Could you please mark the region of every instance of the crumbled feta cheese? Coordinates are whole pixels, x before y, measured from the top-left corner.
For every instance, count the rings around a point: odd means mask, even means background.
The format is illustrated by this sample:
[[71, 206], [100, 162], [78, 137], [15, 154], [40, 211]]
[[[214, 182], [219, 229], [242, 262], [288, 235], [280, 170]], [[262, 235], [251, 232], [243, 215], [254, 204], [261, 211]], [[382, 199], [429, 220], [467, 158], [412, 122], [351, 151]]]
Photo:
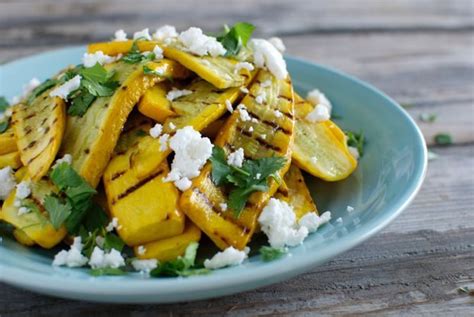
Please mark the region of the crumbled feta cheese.
[[216, 38], [205, 35], [200, 28], [192, 27], [187, 30], [180, 33], [178, 37], [180, 42], [183, 44], [187, 51], [188, 51], [199, 56], [210, 55], [213, 57], [224, 55], [227, 52], [220, 42], [218, 42]]
[[337, 223], [342, 223], [343, 221], [344, 220], [340, 217], [339, 216], [336, 220]]
[[114, 34], [114, 41], [127, 41], [127, 35], [124, 31], [123, 29], [118, 29]]
[[258, 181], [261, 177], [261, 173], [257, 173], [255, 176]]
[[94, 269], [103, 267], [105, 253], [100, 247], [96, 246], [96, 248], [95, 246], [88, 262], [89, 266]]
[[172, 101], [179, 98], [193, 93], [191, 90], [183, 89], [184, 90], [179, 90], [175, 88], [172, 89], [172, 90], [168, 92], [166, 98], [170, 101]]
[[263, 91], [255, 97], [255, 101], [259, 104], [263, 104], [266, 100], [266, 93], [267, 92]]
[[279, 118], [283, 117], [283, 113], [281, 111], [277, 110], [275, 110], [274, 113], [277, 118]]
[[173, 26], [168, 25], [164, 25], [157, 29], [155, 33], [153, 35], [153, 39], [157, 40], [158, 41], [162, 41], [166, 44], [169, 44], [170, 41], [178, 36], [178, 34], [175, 27]]
[[8, 166], [1, 169], [0, 170], [0, 200], [5, 200], [13, 189], [15, 188], [16, 182], [14, 177], [12, 167]]
[[192, 184], [192, 181], [187, 178], [188, 177], [184, 177], [174, 182], [175, 186], [181, 191], [184, 191], [190, 188]]
[[231, 100], [225, 100], [225, 104], [227, 109], [230, 113], [233, 113], [233, 107], [231, 102], [229, 101]]
[[104, 267], [118, 268], [125, 265], [125, 261], [123, 257], [119, 251], [115, 249], [111, 249], [110, 252], [105, 254], [104, 257], [104, 263], [103, 261]]
[[286, 48], [282, 40], [278, 37], [273, 37], [269, 39], [268, 38], [268, 42], [270, 42], [279, 52], [283, 53], [286, 49]]
[[168, 125], [171, 130], [175, 130], [176, 128], [175, 124], [174, 124], [171, 122], [170, 121]]
[[248, 252], [238, 250], [231, 246], [227, 248], [223, 251], [217, 253], [210, 259], [205, 259], [204, 264], [205, 268], [210, 269], [216, 269], [228, 266], [234, 266], [242, 264], [244, 260], [248, 257]]
[[80, 86], [81, 81], [81, 77], [80, 75], [76, 75], [76, 76], [69, 80], [63, 84], [61, 86], [57, 87], [50, 92], [50, 97], [58, 97], [67, 100], [67, 96], [73, 91], [77, 90]]
[[146, 253], [146, 249], [143, 245], [139, 245], [141, 246], [138, 246], [137, 251], [138, 254], [140, 255], [144, 255]]
[[261, 39], [253, 39], [249, 41], [249, 47], [253, 50], [254, 54], [254, 63], [258, 68], [262, 68], [267, 67], [270, 72], [278, 79], [284, 79], [287, 77], [288, 73], [286, 66], [286, 63], [281, 53], [269, 42], [265, 40]]
[[160, 146], [160, 151], [163, 152], [167, 150], [168, 148], [168, 140], [170, 136], [169, 134], [164, 134], [159, 138]]
[[146, 259], [144, 260], [134, 259], [131, 263], [133, 267], [136, 271], [142, 272], [147, 274], [152, 270], [156, 268], [158, 264], [158, 261], [155, 259]]
[[312, 89], [314, 90], [309, 91], [306, 97], [307, 100], [312, 104], [316, 106], [318, 105], [322, 105], [326, 107], [330, 115], [332, 110], [332, 105], [331, 103], [323, 93], [317, 89]]
[[227, 163], [230, 165], [241, 168], [243, 163], [244, 157], [244, 152], [243, 148], [239, 148], [234, 152], [230, 153], [227, 158]]
[[295, 246], [301, 244], [308, 234], [308, 228], [303, 226], [299, 227], [297, 226], [295, 213], [291, 207], [286, 202], [273, 198], [272, 197], [264, 208], [258, 219], [262, 230], [268, 237], [269, 244], [273, 247]]
[[56, 168], [59, 164], [64, 163], [66, 163], [70, 165], [72, 162], [72, 156], [70, 154], [66, 154], [61, 158], [57, 159], [52, 167], [52, 169]]
[[118, 219], [117, 217], [113, 217], [112, 219], [106, 227], [106, 231], [109, 232], [113, 231], [115, 229], [113, 228], [118, 228]]
[[17, 199], [21, 200], [26, 198], [31, 195], [30, 183], [26, 181], [23, 181], [16, 185], [16, 199]]
[[267, 136], [266, 134], [262, 134], [261, 137], [261, 138], [265, 140]]
[[27, 207], [23, 206], [19, 208], [18, 211], [18, 216], [20, 216], [31, 212], [31, 210]]
[[83, 256], [81, 252], [83, 248], [81, 237], [74, 237], [74, 241], [73, 243], [68, 251], [63, 250], [56, 254], [52, 264], [54, 266], [58, 266], [79, 267], [84, 266], [88, 261], [87, 257]]
[[115, 57], [109, 56], [105, 54], [101, 51], [96, 51], [98, 52], [90, 53], [84, 53], [82, 60], [84, 67], [89, 68], [94, 66], [98, 63], [101, 65], [108, 64], [113, 62], [117, 59]]
[[134, 33], [133, 36], [133, 40], [141, 39], [150, 40], [151, 40], [151, 36], [148, 28], [146, 28], [142, 30]]
[[225, 212], [227, 210], [228, 206], [226, 203], [223, 203], [219, 204], [219, 205], [221, 209], [221, 210]]
[[260, 86], [263, 88], [265, 88], [271, 86], [272, 82], [270, 79], [268, 80], [264, 80], [266, 81], [262, 82]]
[[360, 158], [360, 154], [357, 148], [352, 146], [349, 146], [348, 149], [351, 155], [357, 160]]
[[46, 130], [45, 129], [44, 127], [39, 127], [37, 130], [37, 132], [42, 133]]
[[330, 211], [326, 211], [320, 216], [317, 215], [316, 212], [309, 212], [300, 218], [299, 223], [300, 227], [303, 227], [307, 229], [310, 233], [315, 232], [318, 228], [320, 226], [330, 221], [331, 217], [331, 213]]
[[245, 87], [240, 87], [240, 91], [245, 94], [248, 94], [249, 92], [249, 90]]
[[[169, 146], [175, 153], [175, 155], [171, 166], [171, 170], [164, 181], [171, 181], [175, 182], [175, 185], [183, 188], [187, 186], [189, 180], [199, 175], [201, 169], [212, 154], [213, 145], [208, 137], [202, 137], [200, 133], [196, 131], [191, 126], [187, 126], [176, 131], [176, 134], [170, 139]], [[188, 181], [184, 180], [178, 183], [182, 179], [187, 179]]]
[[310, 157], [311, 163], [316, 164], [318, 163], [318, 158], [316, 157], [311, 157], [311, 159]]
[[354, 207], [353, 207], [349, 205], [346, 207], [346, 211], [350, 213], [350, 212], [354, 211]]
[[161, 135], [162, 131], [162, 125], [158, 123], [156, 123], [149, 131], [150, 136], [156, 139], [157, 138]]
[[259, 123], [258, 119], [254, 118], [253, 119], [252, 117], [251, 122], [255, 123]]
[[327, 107], [320, 104], [319, 104], [315, 106], [315, 108], [309, 113], [308, 113], [305, 119], [311, 122], [322, 122], [326, 121], [330, 119], [330, 114]]
[[240, 103], [237, 107], [238, 112], [239, 110], [240, 119], [245, 122], [246, 121], [248, 121], [252, 119], [247, 111], [247, 109], [245, 105], [241, 104]]
[[163, 57], [163, 51], [161, 47], [157, 45], [156, 44], [153, 50], [153, 52], [155, 56], [155, 60], [158, 60], [163, 59], [164, 55]]
[[241, 71], [239, 70], [245, 69], [249, 71], [250, 71], [254, 70], [254, 66], [251, 63], [247, 62], [240, 62], [236, 64], [234, 69], [234, 73], [237, 74]]
[[251, 126], [250, 128], [249, 126], [248, 132], [252, 133], [254, 130], [255, 129]]

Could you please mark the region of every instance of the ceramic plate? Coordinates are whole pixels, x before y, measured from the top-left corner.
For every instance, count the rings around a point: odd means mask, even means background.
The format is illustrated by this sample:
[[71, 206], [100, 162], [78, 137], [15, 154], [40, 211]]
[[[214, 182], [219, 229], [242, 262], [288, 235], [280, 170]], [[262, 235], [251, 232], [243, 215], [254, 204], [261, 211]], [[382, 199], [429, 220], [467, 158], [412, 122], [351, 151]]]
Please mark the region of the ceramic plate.
[[[421, 186], [427, 166], [427, 152], [423, 137], [415, 123], [398, 104], [380, 91], [357, 79], [330, 68], [294, 58], [287, 57], [288, 67], [296, 90], [304, 95], [307, 91], [316, 87], [323, 91], [333, 103], [334, 113], [338, 115], [337, 123], [344, 129], [364, 132], [367, 142], [364, 155], [356, 172], [343, 182], [326, 183], [311, 177], [305, 177], [320, 211], [330, 210], [333, 215], [333, 220], [306, 239], [303, 245], [291, 249], [291, 254], [273, 262], [263, 263], [257, 254], [242, 265], [215, 271], [208, 275], [185, 278], [164, 278], [146, 279], [137, 273], [118, 277], [91, 277], [85, 269], [75, 269], [52, 267], [51, 263], [54, 252], [24, 247], [9, 238], [4, 238], [0, 245], [0, 281], [38, 292], [56, 296], [93, 301], [127, 303], [161, 303], [203, 299], [236, 293], [285, 280], [309, 270], [355, 246], [379, 231], [404, 210], [412, 200]], [[0, 94], [9, 98], [21, 93], [21, 87], [33, 77], [43, 80], [53, 75], [66, 65], [78, 63], [86, 47], [73, 47], [40, 54], [0, 66]], [[347, 205], [353, 206], [355, 210], [349, 214], [346, 210]], [[342, 223], [336, 222], [337, 217], [342, 217]]]

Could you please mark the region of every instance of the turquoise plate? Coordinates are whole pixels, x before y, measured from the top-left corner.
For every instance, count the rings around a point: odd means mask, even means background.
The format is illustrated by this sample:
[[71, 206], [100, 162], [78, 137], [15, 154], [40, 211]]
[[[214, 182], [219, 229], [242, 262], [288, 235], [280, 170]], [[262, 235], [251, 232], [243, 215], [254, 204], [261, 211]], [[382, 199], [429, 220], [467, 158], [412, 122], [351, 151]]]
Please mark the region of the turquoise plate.
[[[147, 279], [137, 274], [114, 277], [91, 277], [85, 269], [56, 268], [51, 266], [51, 252], [24, 247], [6, 237], [0, 245], [0, 281], [41, 293], [68, 298], [95, 301], [125, 303], [160, 303], [204, 299], [241, 292], [285, 280], [307, 271], [366, 240], [385, 226], [404, 210], [416, 195], [423, 181], [427, 165], [427, 151], [423, 136], [413, 120], [398, 104], [383, 93], [364, 82], [335, 70], [288, 56], [287, 62], [296, 90], [303, 94], [318, 86], [334, 104], [334, 112], [342, 119], [336, 120], [344, 130], [363, 130], [367, 140], [365, 153], [356, 172], [347, 180], [336, 183], [326, 183], [310, 177], [306, 177], [320, 211], [329, 210], [333, 213], [333, 220], [308, 238], [303, 245], [291, 249], [291, 254], [273, 262], [265, 263], [256, 255], [240, 266], [217, 270], [208, 275], [185, 278], [169, 278]], [[86, 47], [72, 47], [33, 56], [0, 66], [0, 94], [10, 98], [21, 92], [21, 87], [33, 77], [44, 79], [54, 74], [64, 66], [78, 63]], [[349, 214], [346, 210], [349, 204], [356, 209]], [[339, 216], [343, 219], [342, 223], [335, 221]]]

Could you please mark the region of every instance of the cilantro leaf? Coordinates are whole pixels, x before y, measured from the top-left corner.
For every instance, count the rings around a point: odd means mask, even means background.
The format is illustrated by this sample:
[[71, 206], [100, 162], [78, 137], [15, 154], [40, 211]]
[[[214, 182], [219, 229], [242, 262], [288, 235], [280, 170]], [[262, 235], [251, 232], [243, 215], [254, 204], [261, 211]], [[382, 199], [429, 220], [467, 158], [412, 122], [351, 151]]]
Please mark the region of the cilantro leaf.
[[48, 79], [32, 90], [27, 100], [28, 104], [31, 104], [34, 100], [36, 98], [43, 93], [49, 89], [55, 86], [58, 82], [58, 80], [54, 79]]
[[125, 63], [134, 64], [141, 62], [143, 60], [150, 60], [155, 59], [155, 54], [151, 53], [147, 56], [143, 55], [138, 46], [137, 42], [142, 39], [139, 38], [134, 41], [129, 52], [123, 56], [121, 60], [125, 62]]
[[2, 96], [0, 96], [0, 113], [2, 113], [8, 109], [9, 105], [9, 104], [6, 98]]
[[350, 131], [346, 131], [347, 139], [347, 145], [353, 147], [357, 148], [358, 151], [360, 156], [362, 157], [364, 152], [365, 138], [363, 132], [357, 133]]
[[62, 202], [57, 196], [49, 195], [44, 198], [44, 206], [47, 211], [49, 215], [49, 219], [54, 228], [57, 230], [62, 226], [64, 222], [70, 215], [72, 211], [71, 205], [67, 202]]
[[453, 143], [451, 135], [446, 133], [439, 133], [434, 136], [434, 140], [437, 145], [449, 145]]
[[75, 187], [81, 185], [84, 181], [78, 173], [66, 162], [62, 162], [55, 167], [50, 174], [50, 177], [53, 183], [61, 190], [62, 190], [68, 187]]
[[72, 116], [83, 116], [87, 111], [91, 105], [96, 99], [96, 96], [93, 95], [85, 91], [84, 91], [72, 99], [70, 107], [68, 109], [68, 114]]
[[121, 252], [125, 244], [123, 240], [120, 237], [113, 233], [108, 233], [105, 235], [105, 239], [103, 247], [104, 250], [109, 251], [112, 249], [116, 249], [117, 251]]
[[259, 251], [263, 261], [267, 262], [275, 260], [282, 257], [282, 256], [286, 254], [288, 250], [284, 247], [280, 248], [276, 248], [268, 246], [262, 246]]
[[4, 121], [0, 122], [0, 133], [1, 133], [5, 132], [8, 128], [9, 124], [9, 120]]
[[234, 56], [238, 54], [241, 48], [246, 46], [256, 26], [245, 22], [237, 22], [233, 27], [229, 29], [226, 26], [226, 32], [222, 35], [216, 38], [223, 45], [226, 50], [226, 56]]
[[108, 267], [106, 268], [101, 268], [91, 269], [89, 272], [90, 275], [95, 276], [102, 276], [106, 275], [117, 276], [126, 274], [126, 272], [119, 268], [114, 268]]
[[196, 242], [192, 242], [187, 246], [184, 256], [177, 257], [177, 259], [159, 264], [157, 268], [153, 269], [149, 274], [154, 277], [165, 276], [187, 276], [194, 275], [205, 274], [209, 272], [209, 270], [202, 268], [195, 268], [195, 260], [197, 251], [199, 244]]
[[79, 74], [84, 78], [82, 79], [88, 80], [94, 82], [103, 83], [107, 81], [111, 77], [107, 72], [105, 68], [98, 63], [97, 63], [93, 66], [88, 68], [84, 67], [79, 68]]
[[100, 205], [94, 202], [93, 202], [88, 209], [88, 210], [85, 216], [83, 223], [84, 228], [89, 232], [92, 232], [98, 229], [100, 229], [107, 225], [109, 221], [108, 216]]
[[212, 166], [212, 170], [211, 174], [212, 180], [217, 186], [222, 186], [226, 181], [227, 176], [231, 174], [232, 170], [227, 163], [225, 156], [225, 152], [222, 147], [214, 146], [212, 150], [212, 155], [210, 159]]

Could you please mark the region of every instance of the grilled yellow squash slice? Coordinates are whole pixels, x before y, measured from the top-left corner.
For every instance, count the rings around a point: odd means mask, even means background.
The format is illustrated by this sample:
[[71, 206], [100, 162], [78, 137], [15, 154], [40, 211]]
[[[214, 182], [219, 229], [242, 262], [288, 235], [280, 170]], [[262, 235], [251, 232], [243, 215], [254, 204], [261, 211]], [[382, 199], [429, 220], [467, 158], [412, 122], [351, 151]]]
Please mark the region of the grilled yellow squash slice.
[[[184, 215], [177, 207], [179, 195], [178, 191], [172, 183], [163, 182], [169, 171], [168, 163], [164, 159], [158, 166], [153, 162], [155, 158], [143, 155], [141, 143], [142, 139], [152, 139], [152, 146], [160, 149], [159, 141], [150, 137], [148, 132], [152, 125], [143, 120], [138, 125], [121, 137], [116, 151], [116, 155], [107, 168], [104, 175], [104, 185], [107, 196], [108, 208], [112, 217], [116, 217], [120, 225], [117, 230], [124, 242], [132, 246], [141, 244], [181, 234], [184, 229]], [[149, 170], [148, 174], [140, 174], [143, 168]], [[152, 170], [147, 169], [150, 164], [156, 167]], [[124, 153], [121, 148], [129, 148]]]
[[13, 235], [18, 242], [23, 245], [28, 246], [32, 246], [35, 244], [34, 240], [30, 239], [25, 233], [23, 230], [18, 229], [14, 229], [13, 231]]
[[12, 127], [9, 127], [5, 132], [1, 133], [0, 134], [0, 155], [9, 153], [17, 151], [16, 139], [15, 138], [14, 132]]
[[[134, 246], [134, 254], [140, 259], [156, 259], [163, 262], [173, 260], [180, 256], [184, 255], [186, 248], [190, 243], [199, 241], [201, 236], [201, 232], [198, 227], [188, 220], [187, 219], [184, 231], [180, 234], [175, 236], [160, 240], [147, 243], [140, 246]], [[144, 252], [140, 252], [143, 248]]]
[[[235, 66], [240, 61], [219, 56], [217, 57], [206, 56], [200, 57], [187, 52], [183, 48], [176, 40], [168, 45], [154, 41], [137, 41], [138, 48], [142, 51], [152, 51], [156, 44], [163, 48], [164, 57], [177, 61], [188, 69], [194, 72], [200, 77], [220, 89], [242, 86], [247, 80], [250, 74], [246, 69], [239, 72], [235, 72]], [[105, 54], [111, 55], [115, 55], [127, 53], [132, 47], [133, 41], [122, 41], [118, 42], [110, 42], [94, 43], [87, 46], [90, 53], [101, 51]]]
[[298, 220], [307, 213], [310, 212], [314, 212], [318, 213], [317, 208], [312, 198], [303, 176], [299, 168], [292, 164], [290, 168], [284, 177], [284, 180], [276, 192], [275, 197], [282, 200], [287, 202], [293, 209]]
[[[40, 180], [36, 182], [32, 182], [30, 186], [32, 193], [29, 198], [36, 208], [28, 213], [20, 215], [18, 213], [19, 207], [16, 207], [14, 203], [15, 202], [16, 190], [12, 191], [7, 199], [4, 203], [0, 213], [0, 219], [1, 219], [11, 224], [17, 229], [21, 230], [24, 235], [30, 240], [42, 247], [47, 249], [52, 247], [59, 243], [66, 235], [67, 230], [63, 227], [56, 231], [49, 220], [48, 215], [41, 203], [46, 195], [50, 194], [56, 190], [54, 186], [48, 181], [44, 180]], [[21, 241], [26, 241], [26, 238], [20, 236]]]
[[174, 61], [162, 60], [156, 63], [150, 62], [146, 65], [153, 70], [160, 68], [164, 76], [147, 75], [143, 74], [143, 64], [127, 64], [123, 62], [118, 62], [106, 65], [107, 71], [115, 71], [120, 86], [111, 97], [99, 97], [92, 104], [83, 117], [72, 116], [68, 117], [64, 143], [61, 150], [63, 154], [71, 154], [73, 158], [72, 167], [87, 181], [94, 187], [96, 187], [110, 158], [128, 115], [147, 89], [169, 77], [180, 78], [187, 75], [187, 71]]
[[169, 117], [176, 115], [171, 106], [171, 102], [166, 98], [169, 87], [166, 83], [160, 83], [149, 89], [145, 93], [140, 101], [138, 105], [138, 110], [144, 115], [155, 120], [160, 123], [162, 123]]
[[[287, 164], [278, 172], [282, 179], [290, 165], [291, 149], [293, 141], [294, 119], [293, 112], [294, 108], [293, 91], [290, 80], [278, 80], [266, 71], [261, 71], [257, 76], [255, 83], [251, 86], [249, 94], [241, 101], [246, 107], [251, 120], [243, 121], [239, 111], [235, 110], [219, 133], [215, 141], [215, 145], [222, 147], [228, 152], [243, 148], [246, 158], [255, 159], [264, 157], [281, 156], [287, 158]], [[223, 189], [215, 186], [211, 179], [211, 164], [209, 163], [203, 169], [198, 177], [193, 180], [193, 186], [182, 194], [180, 201], [181, 208], [192, 221], [222, 249], [233, 246], [241, 250], [246, 246], [256, 229], [258, 216], [268, 200], [278, 188], [278, 184], [272, 180], [268, 192], [256, 192], [251, 195], [247, 204], [237, 220], [231, 210], [222, 210], [221, 204], [227, 201], [227, 196]], [[260, 105], [256, 100], [256, 96], [266, 93], [266, 100]], [[262, 82], [266, 83], [263, 88]]]
[[46, 175], [59, 150], [64, 133], [66, 117], [64, 101], [57, 97], [49, 97], [50, 89], [35, 98], [30, 105], [24, 101], [13, 108], [12, 122], [22, 163], [27, 167], [30, 178], [35, 181]]
[[17, 169], [21, 167], [22, 163], [20, 157], [20, 153], [17, 151], [9, 153], [1, 155], [0, 156], [0, 169], [9, 166], [13, 169]]
[[357, 168], [357, 161], [349, 152], [344, 133], [335, 123], [329, 120], [324, 122], [314, 123], [305, 120], [306, 115], [315, 107], [295, 94], [295, 111], [297, 119], [295, 125], [295, 140], [293, 148], [293, 160], [296, 165], [307, 172], [326, 181], [336, 181], [341, 180], [349, 176]]

